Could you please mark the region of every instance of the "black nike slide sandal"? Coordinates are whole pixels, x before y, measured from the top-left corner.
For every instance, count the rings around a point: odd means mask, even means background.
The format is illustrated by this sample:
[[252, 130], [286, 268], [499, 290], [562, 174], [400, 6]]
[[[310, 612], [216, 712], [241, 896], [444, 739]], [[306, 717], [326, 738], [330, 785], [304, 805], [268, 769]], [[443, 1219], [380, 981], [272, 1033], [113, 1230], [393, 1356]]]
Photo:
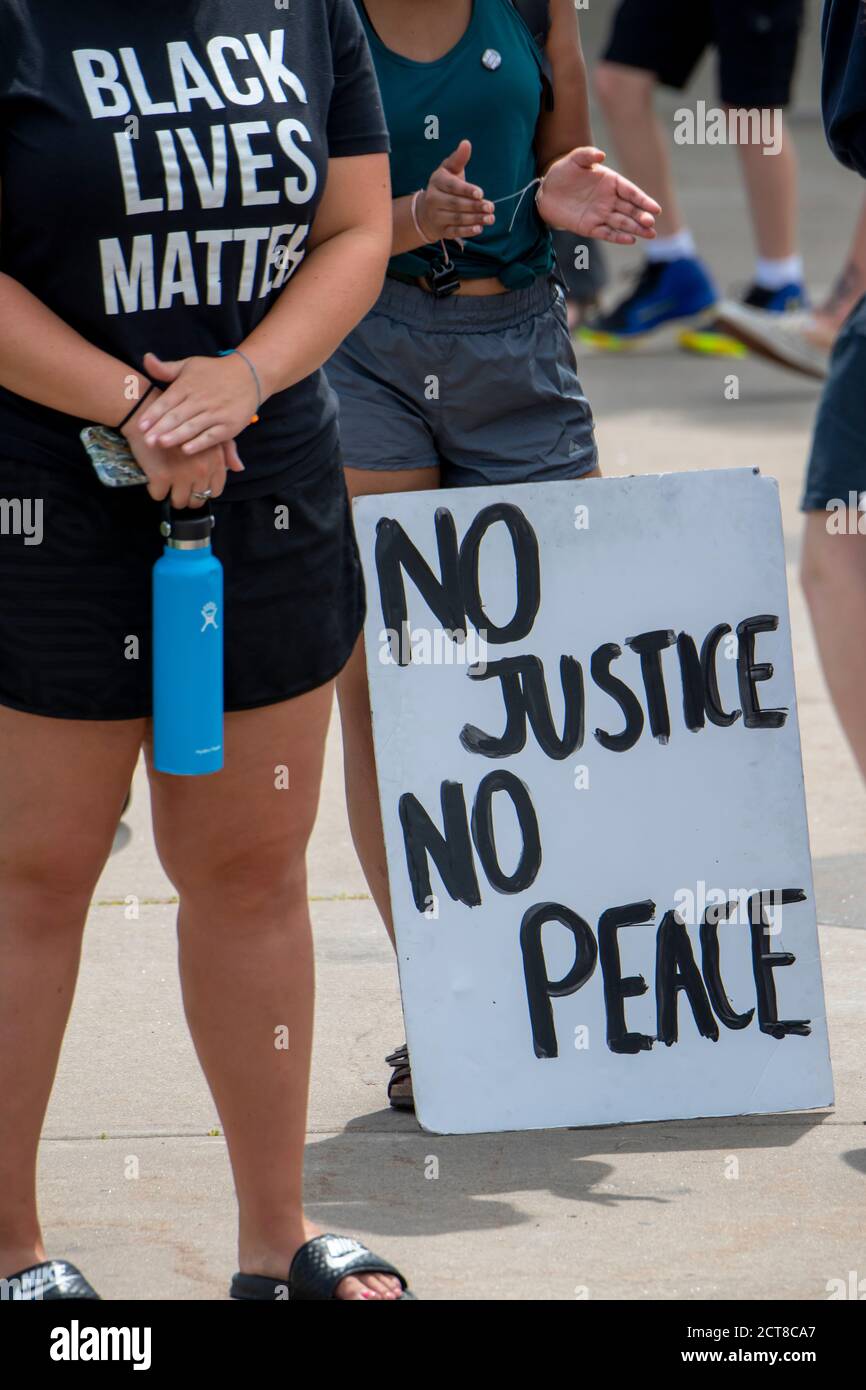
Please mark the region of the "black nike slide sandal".
[[21, 1271], [0, 1282], [4, 1297], [11, 1301], [47, 1301], [52, 1300], [101, 1301], [100, 1297], [79, 1270], [69, 1262], [61, 1260], [54, 1260], [44, 1262]]
[[388, 1099], [392, 1108], [399, 1111], [414, 1112], [415, 1108], [411, 1069], [407, 1044], [404, 1043], [385, 1058], [386, 1064], [392, 1068], [393, 1073], [388, 1085]]
[[230, 1297], [235, 1300], [254, 1301], [335, 1301], [338, 1286], [347, 1276], [371, 1273], [396, 1277], [404, 1289], [399, 1299], [387, 1301], [418, 1301], [408, 1289], [407, 1282], [397, 1269], [387, 1261], [377, 1256], [357, 1240], [324, 1233], [309, 1241], [298, 1250], [292, 1262], [287, 1281], [239, 1273], [232, 1278]]

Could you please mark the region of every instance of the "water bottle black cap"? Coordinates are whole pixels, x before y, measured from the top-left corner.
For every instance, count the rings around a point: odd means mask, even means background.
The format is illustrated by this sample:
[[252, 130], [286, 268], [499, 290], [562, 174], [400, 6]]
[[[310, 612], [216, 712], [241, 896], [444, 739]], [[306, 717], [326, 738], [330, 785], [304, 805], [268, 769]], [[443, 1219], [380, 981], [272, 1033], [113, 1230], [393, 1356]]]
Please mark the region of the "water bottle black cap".
[[197, 509], [175, 509], [166, 505], [163, 509], [163, 535], [176, 542], [186, 541], [191, 542], [209, 541], [215, 524], [215, 520], [208, 505]]

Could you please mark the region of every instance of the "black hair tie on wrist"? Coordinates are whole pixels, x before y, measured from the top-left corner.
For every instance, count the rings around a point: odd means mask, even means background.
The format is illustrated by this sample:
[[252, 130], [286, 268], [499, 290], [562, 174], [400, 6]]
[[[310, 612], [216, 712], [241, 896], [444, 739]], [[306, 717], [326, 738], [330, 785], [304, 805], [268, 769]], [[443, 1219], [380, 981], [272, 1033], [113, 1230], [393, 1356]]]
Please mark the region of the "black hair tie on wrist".
[[156, 383], [150, 382], [147, 391], [133, 405], [128, 413], [116, 428], [118, 432], [123, 430], [136, 413], [156, 388]]

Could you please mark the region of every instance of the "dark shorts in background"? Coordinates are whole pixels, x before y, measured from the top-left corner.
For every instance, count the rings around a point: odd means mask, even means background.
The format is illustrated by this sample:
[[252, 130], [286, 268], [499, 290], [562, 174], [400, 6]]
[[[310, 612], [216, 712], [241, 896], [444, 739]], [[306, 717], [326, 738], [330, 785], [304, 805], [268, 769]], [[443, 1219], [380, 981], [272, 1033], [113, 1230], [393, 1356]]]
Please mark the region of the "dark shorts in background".
[[803, 511], [825, 510], [830, 503], [841, 501], [847, 508], [851, 493], [866, 494], [866, 296], [851, 313], [834, 346], [829, 376], [825, 384], [816, 420], [802, 504]]
[[804, 0], [623, 0], [618, 10], [604, 60], [654, 73], [662, 84], [678, 90], [684, 88], [708, 47], [716, 47], [718, 54], [720, 100], [737, 108], [785, 107], [790, 103], [804, 14]]
[[[62, 469], [0, 459], [0, 705], [50, 717], [108, 720], [140, 718], [151, 714], [151, 570], [162, 552], [161, 511], [142, 488], [110, 489], [90, 478], [64, 474]], [[227, 711], [265, 706], [295, 697], [330, 681], [348, 660], [363, 624], [363, 586], [340, 458], [297, 482], [280, 482], [272, 494], [251, 499], [214, 502], [214, 550], [225, 568], [225, 697]], [[42, 501], [42, 541], [34, 546], [12, 532], [16, 501]], [[138, 659], [127, 659], [130, 637], [138, 638]], [[275, 525], [289, 507], [289, 530]]]
[[347, 467], [387, 472], [440, 466], [442, 487], [498, 485], [580, 477], [598, 467], [592, 414], [578, 378], [562, 290], [550, 279], [539, 280], [532, 287], [487, 297], [454, 296], [440, 300], [418, 287], [389, 279], [379, 301], [326, 366], [328, 378], [339, 398], [342, 447]]

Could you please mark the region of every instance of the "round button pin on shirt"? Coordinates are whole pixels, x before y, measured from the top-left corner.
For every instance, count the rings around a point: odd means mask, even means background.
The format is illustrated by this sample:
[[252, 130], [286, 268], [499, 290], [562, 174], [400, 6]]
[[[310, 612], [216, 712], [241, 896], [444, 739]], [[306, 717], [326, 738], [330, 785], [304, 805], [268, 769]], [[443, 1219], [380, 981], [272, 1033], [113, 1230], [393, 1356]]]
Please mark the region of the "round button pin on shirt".
[[488, 48], [482, 56], [482, 63], [489, 71], [495, 71], [502, 65], [502, 58], [500, 53], [496, 49]]

